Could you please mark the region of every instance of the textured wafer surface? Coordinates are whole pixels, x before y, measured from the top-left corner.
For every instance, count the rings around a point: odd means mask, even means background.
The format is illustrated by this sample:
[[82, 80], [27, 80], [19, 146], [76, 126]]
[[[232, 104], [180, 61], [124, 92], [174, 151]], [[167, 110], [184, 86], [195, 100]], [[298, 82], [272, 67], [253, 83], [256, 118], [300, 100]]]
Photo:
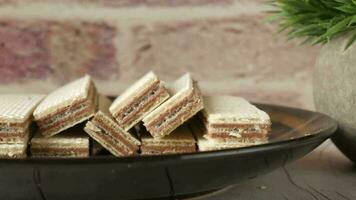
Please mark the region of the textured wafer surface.
[[0, 96], [0, 122], [3, 123], [24, 123], [31, 118], [31, 116], [36, 107], [44, 97], [44, 95], [36, 94], [3, 94], [1, 95]]
[[173, 83], [172, 84], [168, 84], [168, 89], [171, 95], [171, 97], [157, 108], [146, 116], [142, 121], [147, 122], [151, 120], [162, 113], [169, 107], [175, 103], [173, 102], [179, 101], [182, 97], [183, 96], [193, 88], [193, 81], [189, 73], [185, 74]]
[[31, 155], [37, 157], [89, 157], [89, 138], [84, 131], [73, 131], [69, 130], [64, 133], [50, 137], [44, 137], [38, 133], [31, 139], [31, 145], [30, 147]]
[[196, 152], [196, 142], [193, 136], [191, 131], [185, 126], [181, 126], [174, 131], [169, 135], [163, 138], [153, 138], [150, 134], [145, 131], [141, 131], [141, 143], [142, 141], [141, 150], [141, 154], [146, 155], [153, 155], [166, 154], [181, 153]]
[[7, 144], [0, 144], [0, 158], [23, 158], [27, 157], [26, 151], [28, 146], [27, 142], [25, 143]]
[[[86, 76], [80, 79], [80, 84], [73, 84], [78, 85], [83, 88], [79, 88], [78, 94], [80, 93], [83, 94], [83, 97], [77, 98], [72, 95], [72, 99], [57, 107], [50, 112], [43, 115], [37, 119], [35, 115], [36, 120], [41, 132], [41, 134], [48, 137], [59, 133], [84, 121], [88, 119], [94, 115], [97, 109], [97, 105], [98, 97], [94, 83], [90, 81], [90, 76]], [[78, 89], [72, 88], [73, 91]], [[65, 93], [63, 90], [63, 96]], [[74, 81], [74, 83], [78, 81]]]
[[181, 77], [170, 86], [169, 89], [173, 95], [173, 96], [166, 101], [153, 111], [145, 117], [143, 119], [144, 125], [154, 138], [160, 138], [170, 134], [171, 132], [193, 116], [198, 112], [204, 107], [201, 93], [199, 88], [197, 84], [191, 77], [189, 72]]
[[171, 134], [165, 137], [161, 138], [154, 138], [146, 131], [142, 130], [141, 135], [141, 140], [143, 145], [148, 144], [167, 145], [181, 145], [195, 143], [195, 139], [192, 134], [192, 133], [189, 128], [185, 126], [181, 126], [173, 131]]
[[140, 141], [138, 140], [128, 132], [122, 129], [116, 122], [109, 113], [109, 108], [111, 101], [106, 98], [107, 97], [100, 96], [99, 103], [99, 110], [90, 121], [87, 122], [84, 130], [95, 140], [99, 143], [106, 149], [114, 155], [117, 156], [127, 156], [136, 154], [136, 151], [139, 149]]
[[198, 138], [197, 146], [198, 146], [199, 151], [208, 151], [219, 150], [228, 149], [245, 147], [250, 146], [262, 144], [267, 142], [265, 141], [260, 141], [242, 142], [223, 142], [211, 140], [209, 140], [202, 138]]
[[240, 123], [244, 124], [252, 123], [254, 124], [259, 123], [266, 124], [270, 124], [270, 118], [267, 113], [259, 109], [255, 106], [251, 104], [246, 100], [240, 97], [224, 96], [204, 96], [204, 103], [205, 107], [203, 111], [203, 114], [206, 119], [208, 123], [220, 123], [233, 124]]
[[143, 119], [142, 118], [153, 110], [163, 102], [169, 98], [169, 93], [165, 86], [164, 82], [160, 81], [153, 72], [149, 72], [144, 76], [133, 84], [133, 85], [123, 92], [123, 94], [116, 98], [109, 110], [119, 124], [123, 129], [127, 131]]
[[71, 146], [76, 147], [83, 146], [88, 147], [88, 144], [89, 138], [84, 132], [79, 134], [72, 133], [68, 132], [50, 137], [44, 137], [40, 134], [37, 133], [31, 140], [31, 145], [50, 146], [57, 146], [59, 147], [64, 146], [62, 147]]
[[119, 96], [115, 99], [109, 109], [112, 114], [115, 115], [116, 115], [116, 111], [127, 104], [130, 103], [130, 100], [135, 97], [138, 92], [139, 91], [143, 90], [148, 87], [153, 83], [157, 81], [159, 81], [156, 75], [152, 72], [149, 72], [146, 74], [128, 88]]
[[236, 148], [250, 146], [266, 143], [268, 142], [268, 137], [258, 138], [260, 137], [252, 138], [239, 138], [227, 139], [217, 138], [213, 139], [209, 137], [206, 137], [206, 130], [204, 127], [202, 122], [198, 120], [198, 117], [196, 120], [189, 124], [189, 125], [197, 141], [198, 150], [201, 151], [205, 151], [218, 150]]
[[30, 137], [30, 130], [27, 130], [21, 133], [10, 133], [8, 134], [0, 133], [0, 144], [9, 143], [14, 144], [19, 143], [23, 143], [27, 142], [29, 137]]
[[85, 100], [88, 96], [89, 90], [91, 86], [91, 80], [90, 76], [86, 75], [86, 76], [74, 81], [67, 84], [49, 94], [39, 105], [34, 112], [34, 116], [36, 120], [42, 118], [46, 117], [46, 115], [50, 114], [55, 111], [75, 103], [75, 102]]

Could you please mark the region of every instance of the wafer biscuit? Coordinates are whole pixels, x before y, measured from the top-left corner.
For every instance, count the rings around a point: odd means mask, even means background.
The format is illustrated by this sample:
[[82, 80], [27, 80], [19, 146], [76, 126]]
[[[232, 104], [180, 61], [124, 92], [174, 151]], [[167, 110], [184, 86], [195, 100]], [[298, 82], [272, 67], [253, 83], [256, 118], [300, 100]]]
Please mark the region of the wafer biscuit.
[[224, 96], [205, 96], [204, 101], [205, 107], [201, 115], [203, 119], [205, 125], [206, 131], [206, 137], [213, 138], [229, 140], [236, 138], [244, 139], [253, 138], [259, 138], [262, 140], [266, 137], [271, 127], [271, 122], [270, 118], [267, 113], [259, 109], [244, 99], [240, 97]]
[[44, 97], [44, 95], [34, 94], [2, 94], [0, 97], [0, 143], [23, 143], [25, 139], [29, 135], [30, 131], [30, 126], [32, 122], [32, 113], [36, 107]]
[[95, 140], [115, 156], [129, 156], [137, 154], [138, 148], [139, 150], [140, 141], [137, 139], [130, 133], [122, 129], [112, 117], [109, 112], [109, 108], [111, 101], [104, 96], [100, 96], [99, 103], [99, 110], [90, 121], [87, 122], [84, 130]]
[[44, 137], [38, 133], [31, 139], [30, 150], [32, 158], [33, 157], [59, 158], [87, 157], [89, 156], [89, 138], [86, 133], [82, 130], [78, 131], [79, 130], [73, 130], [69, 129], [64, 132], [60, 134], [50, 137]]
[[142, 141], [141, 150], [141, 155], [153, 155], [166, 154], [183, 153], [196, 152], [196, 142], [194, 138], [190, 129], [183, 125], [174, 130], [171, 134], [163, 138], [153, 138], [146, 130], [141, 130], [141, 143]]
[[118, 123], [123, 129], [127, 131], [143, 119], [143, 117], [149, 113], [164, 101], [169, 98], [169, 94], [163, 82], [159, 80], [153, 72], [149, 72], [121, 94], [120, 96], [115, 99], [113, 103], [110, 107], [110, 111]]
[[80, 123], [89, 118], [94, 114], [96, 110], [97, 96], [96, 89], [90, 77], [87, 75], [77, 80], [67, 84], [49, 94], [39, 105], [34, 112], [34, 117], [39, 127], [41, 134], [46, 137], [54, 135], [75, 125]]
[[143, 118], [144, 125], [148, 131], [153, 137], [157, 138], [161, 138], [169, 134], [178, 127], [198, 112], [204, 107], [201, 93], [198, 86], [197, 82], [193, 81], [189, 73], [187, 73], [181, 77], [171, 85], [168, 88], [171, 94], [171, 98], [170, 98], [149, 114]]
[[207, 138], [205, 137], [206, 131], [203, 124], [197, 120], [193, 123], [190, 123], [189, 125], [197, 141], [198, 152], [199, 151], [207, 151], [218, 150], [235, 148], [239, 148], [254, 145], [260, 144], [263, 143], [255, 140], [248, 141], [244, 141], [240, 139], [224, 140], [215, 139]]
[[0, 144], [0, 158], [23, 158], [27, 157], [27, 155], [26, 153], [28, 144], [26, 143], [6, 143], [8, 144], [2, 143], [4, 144]]

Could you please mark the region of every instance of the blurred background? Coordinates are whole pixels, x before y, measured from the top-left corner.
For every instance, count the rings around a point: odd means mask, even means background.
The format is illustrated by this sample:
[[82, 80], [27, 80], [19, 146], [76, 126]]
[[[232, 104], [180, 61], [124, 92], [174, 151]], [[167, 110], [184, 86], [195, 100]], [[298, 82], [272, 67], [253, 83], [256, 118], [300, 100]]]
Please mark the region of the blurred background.
[[96, 82], [100, 92], [109, 95], [117, 95], [130, 84], [149, 70], [154, 70], [164, 81], [172, 81], [187, 71], [192, 73], [194, 78], [200, 81], [200, 86], [206, 94], [219, 94], [240, 95], [250, 100], [313, 109], [312, 92], [312, 70], [318, 51], [318, 47], [300, 46], [298, 40], [288, 41], [284, 34], [278, 34], [276, 25], [265, 22], [266, 12], [269, 8], [264, 0], [94, 0], [64, 0], [60, 1], [42, 0], [0, 0], [0, 92], [48, 92], [62, 84], [86, 74], [90, 74]]

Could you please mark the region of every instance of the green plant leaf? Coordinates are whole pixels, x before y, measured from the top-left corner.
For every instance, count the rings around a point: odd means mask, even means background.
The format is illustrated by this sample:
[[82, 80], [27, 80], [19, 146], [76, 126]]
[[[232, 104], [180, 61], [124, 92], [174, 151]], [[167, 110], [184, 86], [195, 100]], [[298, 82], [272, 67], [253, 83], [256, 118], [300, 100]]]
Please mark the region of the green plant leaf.
[[324, 36], [330, 39], [331, 38], [338, 33], [341, 32], [345, 31], [345, 29], [348, 25], [352, 19], [352, 17], [348, 17], [340, 21], [328, 29], [326, 33], [325, 32]]
[[344, 5], [337, 7], [336, 8], [336, 9], [341, 11], [345, 13], [351, 14], [355, 14], [356, 12], [356, 7], [352, 4], [344, 4]]
[[[299, 38], [305, 38], [302, 44], [308, 43], [313, 44], [325, 44], [335, 37], [356, 30], [356, 0], [275, 0], [269, 3], [275, 8], [274, 12], [275, 18], [272, 18], [278, 22], [279, 22], [279, 31], [287, 31], [288, 39]], [[355, 40], [353, 36], [348, 46], [354, 43]]]
[[356, 31], [351, 37], [348, 42], [345, 46], [344, 50], [347, 50], [356, 40]]

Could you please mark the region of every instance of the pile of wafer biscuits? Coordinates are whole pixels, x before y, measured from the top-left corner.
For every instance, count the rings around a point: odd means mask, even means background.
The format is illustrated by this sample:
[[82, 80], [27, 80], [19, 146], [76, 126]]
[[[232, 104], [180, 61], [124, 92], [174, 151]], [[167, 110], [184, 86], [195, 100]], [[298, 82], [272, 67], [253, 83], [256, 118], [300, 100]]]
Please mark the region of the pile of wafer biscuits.
[[267, 113], [259, 109], [241, 97], [221, 96], [203, 96], [196, 81], [187, 73], [170, 83], [160, 80], [153, 72], [149, 72], [134, 83], [119, 96], [112, 100], [98, 92], [94, 83], [88, 75], [67, 84], [46, 95], [36, 94], [0, 94], [0, 158], [22, 158], [26, 157], [65, 158], [97, 156], [110, 154], [119, 157], [142, 155], [155, 155], [217, 150], [242, 147], [265, 143], [268, 141], [268, 135], [271, 128], [271, 120]]

